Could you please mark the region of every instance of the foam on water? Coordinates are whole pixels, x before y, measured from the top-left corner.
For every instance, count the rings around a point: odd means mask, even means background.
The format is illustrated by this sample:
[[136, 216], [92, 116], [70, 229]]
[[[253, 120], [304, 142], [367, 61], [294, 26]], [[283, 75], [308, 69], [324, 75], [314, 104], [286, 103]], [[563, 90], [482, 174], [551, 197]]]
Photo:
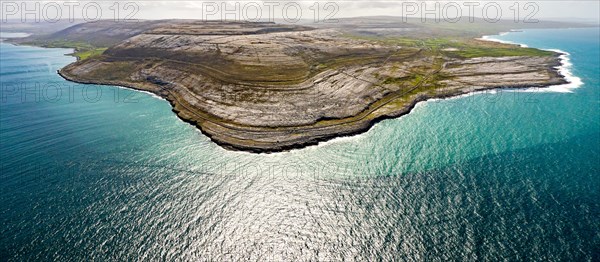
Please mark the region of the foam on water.
[[137, 89], [134, 89], [122, 86], [115, 86], [115, 87], [126, 90], [131, 90], [139, 92], [150, 95], [150, 97], [165, 101], [169, 102], [164, 98], [159, 96], [151, 92]]
[[[546, 92], [571, 93], [573, 92], [573, 89], [577, 88], [583, 85], [583, 81], [578, 77], [574, 75], [571, 71], [572, 67], [572, 63], [570, 62], [569, 53], [562, 50], [556, 49], [541, 49], [544, 50], [556, 52], [562, 54], [558, 57], [560, 58], [561, 65], [556, 68], [558, 71], [565, 79], [569, 83], [558, 85], [554, 85], [542, 88], [536, 88], [538, 87], [521, 89], [507, 90], [513, 92], [533, 92], [537, 93]], [[524, 44], [495, 38], [492, 36], [484, 36], [478, 39], [481, 40], [509, 44], [517, 45], [526, 49], [528, 46]], [[519, 32], [517, 31], [512, 31], [510, 32], [503, 32], [497, 35], [499, 36], [503, 36], [509, 33]]]
[[[485, 36], [480, 37], [482, 38], [478, 38], [479, 40], [495, 42], [507, 44], [511, 44], [520, 46], [521, 47], [525, 48], [529, 47], [526, 44], [518, 43], [510, 41], [493, 38], [495, 37], [492, 35], [487, 35]], [[503, 36], [508, 34], [512, 32], [516, 32], [517, 31], [512, 31], [510, 32], [502, 32], [497, 35], [498, 36]]]

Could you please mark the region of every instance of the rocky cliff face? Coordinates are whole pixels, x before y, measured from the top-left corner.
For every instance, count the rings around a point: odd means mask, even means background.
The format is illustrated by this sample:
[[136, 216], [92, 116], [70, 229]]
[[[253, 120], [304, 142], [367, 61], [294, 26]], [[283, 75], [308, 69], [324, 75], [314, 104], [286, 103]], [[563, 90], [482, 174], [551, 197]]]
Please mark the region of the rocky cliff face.
[[[242, 23], [190, 22], [161, 25], [129, 38], [110, 48], [100, 57], [77, 62], [62, 69], [61, 74], [68, 79], [81, 82], [121, 85], [152, 92], [169, 100], [180, 118], [195, 125], [216, 142], [228, 148], [260, 152], [280, 151], [309, 145], [338, 136], [364, 132], [378, 120], [405, 114], [419, 101], [435, 97], [446, 97], [484, 89], [554, 85], [565, 82], [554, 67], [560, 64], [557, 54], [522, 50], [515, 46], [471, 41], [467, 44], [443, 43], [435, 45], [406, 41], [383, 41], [350, 36], [339, 30], [276, 25], [269, 23]], [[472, 48], [483, 52], [483, 56], [473, 56]]]

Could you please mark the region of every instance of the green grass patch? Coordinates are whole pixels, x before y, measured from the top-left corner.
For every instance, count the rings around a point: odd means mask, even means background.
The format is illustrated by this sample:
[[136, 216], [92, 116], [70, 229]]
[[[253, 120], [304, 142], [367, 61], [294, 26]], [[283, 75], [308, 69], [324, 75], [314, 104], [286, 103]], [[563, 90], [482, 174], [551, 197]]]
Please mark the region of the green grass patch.
[[407, 85], [411, 81], [414, 76], [405, 76], [401, 77], [388, 77], [384, 79], [381, 83], [381, 84], [386, 85], [396, 85], [398, 86], [403, 85]]
[[462, 48], [457, 51], [453, 51], [445, 52], [447, 56], [451, 56], [455, 55], [463, 58], [488, 57], [494, 57], [517, 56], [548, 56], [553, 55], [553, 52], [532, 48], [512, 47], [514, 48], [496, 48], [474, 47], [470, 47], [466, 48]]
[[80, 51], [91, 50], [97, 48], [97, 47], [88, 43], [82, 42], [78, 42], [63, 40], [56, 40], [48, 41], [38, 40], [30, 43], [32, 44], [50, 48], [72, 48], [76, 50], [76, 51]]
[[441, 38], [422, 38], [424, 39], [401, 37], [379, 37], [367, 36], [345, 35], [350, 38], [371, 41], [386, 45], [392, 45], [404, 47], [419, 48], [426, 50], [429, 54], [442, 54], [449, 57], [464, 58], [487, 57], [522, 56], [550, 56], [554, 54], [553, 52], [534, 48], [525, 48], [514, 45], [483, 41], [473, 40], [475, 39], [439, 37]]
[[26, 44], [28, 44], [50, 48], [70, 48], [74, 49], [74, 53], [72, 54], [82, 60], [101, 55], [108, 47], [99, 47], [85, 42], [81, 42], [62, 40], [52, 40], [50, 41], [38, 40], [30, 42]]
[[78, 60], [83, 60], [94, 57], [100, 56], [107, 48], [97, 48], [95, 49], [83, 51], [76, 51], [73, 55], [77, 56], [80, 59]]

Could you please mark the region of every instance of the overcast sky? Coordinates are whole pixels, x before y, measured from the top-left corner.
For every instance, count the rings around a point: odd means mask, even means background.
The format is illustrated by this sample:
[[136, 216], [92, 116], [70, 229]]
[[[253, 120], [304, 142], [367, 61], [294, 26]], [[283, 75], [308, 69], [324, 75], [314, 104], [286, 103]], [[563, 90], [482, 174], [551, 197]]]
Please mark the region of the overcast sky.
[[224, 18], [231, 20], [281, 19], [286, 18], [291, 21], [298, 19], [311, 20], [320, 20], [361, 16], [401, 16], [434, 18], [434, 12], [441, 18], [454, 19], [459, 15], [465, 16], [486, 17], [492, 19], [498, 18], [522, 21], [535, 19], [550, 20], [576, 20], [599, 21], [600, 1], [558, 1], [554, 0], [540, 1], [456, 1], [414, 1], [252, 1], [118, 1], [103, 0], [94, 2], [90, 1], [2, 1], [2, 18], [14, 19], [26, 16], [29, 20], [34, 16], [31, 10], [38, 10], [41, 17], [50, 20], [58, 18], [65, 20], [72, 17], [93, 19], [97, 18], [108, 19], [118, 18], [153, 19], [179, 18], [184, 19], [203, 19], [218, 20]]
[[[331, 14], [335, 17], [376, 16], [380, 15], [399, 16], [405, 15], [422, 16], [430, 10], [438, 10], [441, 16], [455, 17], [459, 6], [462, 16], [468, 16], [470, 11], [477, 17], [487, 16], [494, 17], [499, 5], [503, 19], [514, 19], [517, 2], [519, 11], [518, 17], [522, 20], [531, 14], [533, 18], [546, 19], [550, 18], [567, 19], [586, 19], [598, 21], [600, 10], [599, 1], [426, 1], [424, 7], [422, 1], [292, 1], [301, 6], [302, 13], [301, 17], [305, 19], [314, 19], [317, 2], [319, 6], [319, 15], [322, 19]], [[139, 18], [193, 18], [229, 16], [231, 18], [234, 14], [224, 10], [237, 10], [238, 16], [252, 18], [256, 17], [255, 8], [261, 6], [261, 17], [274, 16], [281, 19], [285, 13], [290, 18], [296, 18], [295, 6], [286, 2], [279, 1], [277, 6], [273, 4], [273, 10], [269, 10], [269, 5], [276, 1], [197, 1], [181, 2], [159, 1], [137, 1], [140, 7]], [[210, 12], [213, 6], [219, 6], [218, 10]], [[326, 3], [333, 3], [326, 7]], [[486, 12], [482, 9], [486, 5]], [[274, 11], [270, 16], [269, 11]], [[426, 15], [433, 17], [431, 13]], [[528, 5], [526, 10], [527, 3], [533, 3]], [[416, 11], [413, 7], [418, 7]]]

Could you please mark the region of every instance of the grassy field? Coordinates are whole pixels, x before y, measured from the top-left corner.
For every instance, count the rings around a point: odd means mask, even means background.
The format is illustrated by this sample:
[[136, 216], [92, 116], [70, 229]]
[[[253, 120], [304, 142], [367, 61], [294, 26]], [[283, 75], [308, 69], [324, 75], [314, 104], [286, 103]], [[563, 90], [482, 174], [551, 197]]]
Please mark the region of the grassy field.
[[81, 51], [77, 51], [74, 53], [72, 54], [79, 58], [79, 60], [84, 60], [92, 57], [96, 57], [102, 54], [108, 48], [102, 47], [104, 48], [97, 48], [89, 50]]
[[75, 50], [71, 55], [78, 57], [79, 60], [83, 60], [101, 55], [108, 47], [100, 47], [84, 42], [78, 42], [61, 40], [43, 41], [39, 40], [39, 41], [30, 42], [26, 44], [28, 44], [50, 48], [71, 48]]
[[520, 56], [550, 56], [554, 54], [553, 52], [532, 48], [525, 48], [515, 45], [498, 43], [467, 38], [426, 38], [422, 39], [416, 38], [394, 37], [374, 37], [366, 36], [346, 35], [348, 38], [372, 41], [385, 45], [391, 45], [407, 47], [421, 48], [433, 54], [441, 54], [449, 57], [464, 58], [487, 57]]

